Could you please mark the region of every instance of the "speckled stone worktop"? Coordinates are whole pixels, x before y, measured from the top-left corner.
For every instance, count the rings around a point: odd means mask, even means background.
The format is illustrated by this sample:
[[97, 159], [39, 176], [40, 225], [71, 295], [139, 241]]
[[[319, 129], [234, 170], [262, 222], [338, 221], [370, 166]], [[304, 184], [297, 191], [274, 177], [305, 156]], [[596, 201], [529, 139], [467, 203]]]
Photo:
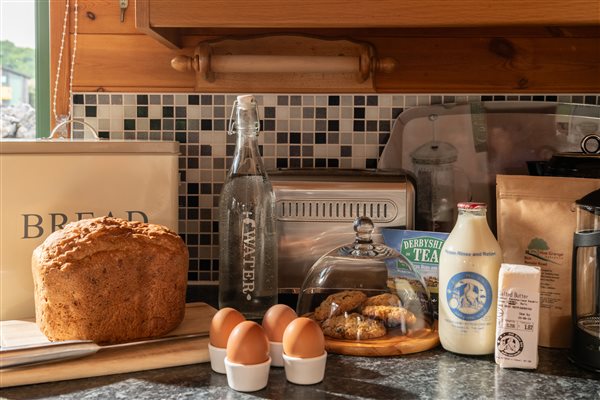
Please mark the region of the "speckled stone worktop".
[[7, 399], [184, 399], [335, 399], [343, 398], [362, 399], [567, 399], [600, 399], [600, 374], [587, 371], [574, 366], [567, 360], [565, 351], [540, 349], [540, 366], [536, 371], [516, 370], [503, 370], [494, 363], [492, 356], [476, 357], [457, 356], [439, 348], [423, 353], [401, 357], [369, 358], [332, 355], [328, 357], [325, 379], [322, 383], [310, 386], [299, 386], [287, 382], [282, 368], [271, 368], [268, 387], [260, 391], [246, 394], [233, 391], [227, 385], [226, 377], [212, 372], [208, 363], [142, 372], [2, 389], [0, 396]]

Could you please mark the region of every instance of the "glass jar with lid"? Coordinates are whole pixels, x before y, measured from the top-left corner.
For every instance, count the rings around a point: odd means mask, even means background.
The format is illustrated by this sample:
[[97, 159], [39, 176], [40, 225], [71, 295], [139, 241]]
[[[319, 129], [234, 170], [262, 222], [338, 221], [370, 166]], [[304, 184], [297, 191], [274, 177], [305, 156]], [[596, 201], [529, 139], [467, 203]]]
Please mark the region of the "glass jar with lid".
[[316, 261], [307, 274], [300, 292], [297, 309], [298, 315], [311, 318], [318, 322], [323, 330], [328, 351], [343, 354], [376, 356], [405, 354], [425, 350], [438, 345], [439, 339], [434, 324], [432, 306], [427, 288], [422, 278], [415, 270], [408, 259], [395, 250], [383, 244], [374, 242], [372, 237], [374, 228], [372, 221], [366, 217], [358, 217], [353, 224], [357, 239], [352, 243], [332, 250]]

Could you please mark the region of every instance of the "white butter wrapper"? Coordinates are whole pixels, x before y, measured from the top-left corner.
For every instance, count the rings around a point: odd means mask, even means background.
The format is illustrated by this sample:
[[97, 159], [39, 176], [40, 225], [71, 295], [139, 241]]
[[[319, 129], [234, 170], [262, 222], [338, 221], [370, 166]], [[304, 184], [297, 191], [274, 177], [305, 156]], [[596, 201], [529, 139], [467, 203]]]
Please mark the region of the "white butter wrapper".
[[499, 272], [495, 356], [495, 360], [497, 364], [504, 368], [536, 369], [538, 365], [538, 347], [540, 296], [540, 281], [541, 273], [538, 268], [524, 265], [502, 264]]

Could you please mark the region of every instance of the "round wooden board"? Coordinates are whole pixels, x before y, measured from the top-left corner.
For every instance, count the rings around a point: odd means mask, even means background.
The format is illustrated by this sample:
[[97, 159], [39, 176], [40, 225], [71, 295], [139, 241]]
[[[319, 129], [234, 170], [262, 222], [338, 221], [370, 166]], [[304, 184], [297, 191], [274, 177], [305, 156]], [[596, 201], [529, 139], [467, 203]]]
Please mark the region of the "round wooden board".
[[411, 332], [407, 335], [393, 335], [393, 331], [382, 337], [376, 339], [356, 341], [334, 339], [326, 336], [325, 341], [326, 350], [331, 353], [358, 356], [389, 356], [410, 354], [420, 352], [434, 348], [440, 343], [437, 329], [422, 329], [422, 330]]

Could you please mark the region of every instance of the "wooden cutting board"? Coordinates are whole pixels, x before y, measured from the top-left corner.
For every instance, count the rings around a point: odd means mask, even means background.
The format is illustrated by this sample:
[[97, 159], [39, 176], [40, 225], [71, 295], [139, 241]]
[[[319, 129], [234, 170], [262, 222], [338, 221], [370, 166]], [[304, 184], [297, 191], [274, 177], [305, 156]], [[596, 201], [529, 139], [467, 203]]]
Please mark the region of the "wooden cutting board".
[[[167, 336], [181, 336], [193, 334], [205, 334], [206, 336], [154, 343], [140, 344], [133, 346], [100, 350], [95, 354], [82, 358], [52, 363], [0, 370], [0, 387], [7, 387], [123, 373], [192, 364], [209, 361], [208, 349], [210, 320], [216, 312], [214, 308], [204, 303], [188, 303], [186, 307], [185, 317], [181, 325]], [[48, 342], [32, 320], [0, 322], [0, 342], [3, 347], [37, 344]]]

